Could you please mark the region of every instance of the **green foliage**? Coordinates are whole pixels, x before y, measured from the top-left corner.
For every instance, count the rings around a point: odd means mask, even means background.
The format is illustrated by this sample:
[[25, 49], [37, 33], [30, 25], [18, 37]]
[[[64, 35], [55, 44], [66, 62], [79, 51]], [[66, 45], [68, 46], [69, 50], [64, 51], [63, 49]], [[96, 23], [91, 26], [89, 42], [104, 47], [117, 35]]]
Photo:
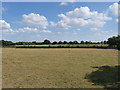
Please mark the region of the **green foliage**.
[[105, 41], [102, 43], [107, 44], [108, 44], [108, 41]]
[[2, 47], [7, 46], [14, 45], [16, 44], [11, 41], [0, 40], [0, 46], [4, 46]]
[[84, 44], [84, 41], [81, 41], [81, 44]]
[[51, 44], [57, 44], [57, 42], [55, 41]]
[[61, 41], [59, 41], [58, 44], [63, 44], [63, 42]]
[[116, 36], [118, 37], [114, 36], [110, 38], [108, 38], [108, 42], [109, 46], [111, 46], [115, 48], [116, 46], [120, 51], [120, 35]]
[[[49, 39], [48, 41], [47, 39], [43, 41], [45, 42], [38, 42], [34, 41], [30, 42], [24, 42], [22, 41], [14, 43], [11, 41], [7, 41], [1, 40], [0, 42], [0, 46], [6, 47], [5, 46], [21, 45], [44, 45], [44, 44], [51, 45], [49, 44], [57, 45], [58, 44], [62, 46], [48, 46], [51, 47], [86, 47], [86, 48], [89, 47], [99, 48], [99, 47], [103, 48], [102, 47], [104, 48], [103, 44], [104, 45], [107, 44], [105, 45], [109, 44], [109, 47], [112, 48], [118, 48], [120, 51], [120, 36], [118, 35], [119, 36], [115, 36], [108, 38], [108, 41], [95, 42], [87, 41], [81, 41], [80, 43], [77, 41], [71, 41], [69, 42], [65, 41], [61, 42], [63, 41], [56, 42], [58, 41], [55, 41], [51, 43]], [[99, 45], [103, 45], [102, 46], [95, 46], [99, 44]], [[62, 44], [66, 45], [68, 46], [63, 46]], [[80, 45], [81, 45], [84, 44], [83, 46], [79, 46]], [[44, 47], [48, 47], [46, 46], [41, 46]], [[78, 45], [78, 46], [74, 46], [74, 45]], [[92, 47], [91, 45], [92, 43]], [[33, 46], [35, 47], [37, 46]], [[87, 43], [87, 46], [86, 45]], [[106, 46], [105, 47], [106, 49]]]
[[90, 41], [85, 41], [85, 44], [92, 44], [92, 42]]
[[70, 44], [74, 44], [71, 40], [69, 43]]
[[[14, 43], [11, 41], [7, 41], [1, 40], [0, 43], [1, 46], [3, 43], [3, 46], [18, 45], [40, 45], [49, 44], [47, 45], [51, 44], [55, 45], [56, 44], [67, 44], [71, 45], [72, 44], [76, 44], [77, 45], [78, 44], [100, 44], [100, 42], [96, 42], [96, 43], [95, 42], [87, 41], [83, 42], [85, 41], [81, 41], [80, 43], [77, 41], [69, 41], [71, 42], [63, 41], [65, 42], [59, 41], [60, 42], [55, 41], [51, 43], [49, 40], [44, 40], [44, 42], [38, 42], [34, 41], [30, 42], [24, 42], [22, 41]], [[106, 45], [107, 40], [105, 43]], [[104, 44], [103, 42], [102, 44]]]
[[52, 43], [48, 40], [44, 40], [43, 44], [50, 44]]
[[73, 41], [74, 44], [79, 44], [78, 41]]
[[64, 41], [63, 44], [67, 44], [67, 41]]

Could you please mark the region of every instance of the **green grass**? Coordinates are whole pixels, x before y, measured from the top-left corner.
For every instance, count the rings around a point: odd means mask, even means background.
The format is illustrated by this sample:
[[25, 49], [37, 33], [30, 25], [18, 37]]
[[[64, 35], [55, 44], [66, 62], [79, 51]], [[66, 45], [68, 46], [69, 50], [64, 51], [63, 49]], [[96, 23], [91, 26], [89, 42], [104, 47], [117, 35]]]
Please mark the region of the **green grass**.
[[[2, 55], [3, 61], [3, 73], [2, 71], [3, 76], [2, 81], [3, 79], [3, 88], [50, 88], [102, 88], [106, 87], [102, 84], [93, 85], [95, 84], [94, 80], [90, 80], [93, 78], [89, 78], [91, 74], [99, 69], [97, 68], [92, 68], [95, 67], [109, 66], [109, 67], [118, 65], [118, 52], [117, 50], [109, 49], [75, 49], [71, 48], [63, 49], [65, 48], [57, 49], [23, 49], [7, 48], [3, 48], [3, 57]], [[100, 74], [102, 78], [105, 75], [101, 74]], [[118, 76], [116, 75], [114, 74], [114, 77]], [[85, 75], [89, 75], [88, 77]]]

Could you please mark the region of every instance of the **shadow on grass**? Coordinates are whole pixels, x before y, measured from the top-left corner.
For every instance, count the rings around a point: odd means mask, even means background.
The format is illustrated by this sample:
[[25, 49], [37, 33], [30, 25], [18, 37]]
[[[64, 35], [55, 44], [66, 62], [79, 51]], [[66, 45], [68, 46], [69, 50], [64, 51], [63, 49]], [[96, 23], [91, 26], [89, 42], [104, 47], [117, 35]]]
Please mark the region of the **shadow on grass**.
[[98, 70], [91, 72], [93, 73], [87, 74], [86, 73], [85, 79], [89, 79], [87, 80], [94, 83], [93, 85], [99, 85], [104, 86], [105, 89], [120, 88], [120, 77], [119, 79], [120, 73], [120, 66], [102, 66], [100, 67], [91, 67], [93, 68], [97, 68]]

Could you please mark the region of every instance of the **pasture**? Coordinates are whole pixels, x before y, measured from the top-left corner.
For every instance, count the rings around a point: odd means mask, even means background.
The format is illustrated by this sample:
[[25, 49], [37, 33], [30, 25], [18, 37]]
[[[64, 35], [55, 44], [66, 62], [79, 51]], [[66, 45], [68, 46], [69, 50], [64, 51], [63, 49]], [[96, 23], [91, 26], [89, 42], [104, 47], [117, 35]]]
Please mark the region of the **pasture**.
[[[110, 68], [118, 65], [118, 51], [113, 49], [95, 49], [70, 48], [58, 48], [50, 49], [52, 48], [40, 49], [32, 49], [26, 48], [28, 49], [14, 48], [3, 48], [2, 51], [2, 71], [3, 69], [2, 76], [3, 88], [101, 88], [108, 87], [112, 84], [117, 82], [116, 77], [117, 79], [117, 71], [116, 71]], [[99, 67], [107, 67], [107, 72], [105, 68], [99, 71]]]

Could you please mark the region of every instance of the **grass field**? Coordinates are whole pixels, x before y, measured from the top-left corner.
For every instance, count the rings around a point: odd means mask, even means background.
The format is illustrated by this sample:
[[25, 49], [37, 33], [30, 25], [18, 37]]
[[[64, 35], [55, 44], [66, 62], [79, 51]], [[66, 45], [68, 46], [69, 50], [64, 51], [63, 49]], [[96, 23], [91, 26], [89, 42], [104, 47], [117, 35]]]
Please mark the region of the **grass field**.
[[65, 48], [57, 49], [23, 49], [7, 48], [3, 48], [3, 52], [2, 54], [3, 62], [2, 60], [3, 65], [2, 69], [3, 69], [2, 75], [4, 76], [2, 77], [3, 83], [3, 88], [97, 88], [112, 87], [109, 85], [113, 85], [118, 82], [117, 81], [116, 79], [118, 74], [114, 66], [118, 65], [118, 51], [113, 49], [82, 49], [72, 48], [63, 49]]

